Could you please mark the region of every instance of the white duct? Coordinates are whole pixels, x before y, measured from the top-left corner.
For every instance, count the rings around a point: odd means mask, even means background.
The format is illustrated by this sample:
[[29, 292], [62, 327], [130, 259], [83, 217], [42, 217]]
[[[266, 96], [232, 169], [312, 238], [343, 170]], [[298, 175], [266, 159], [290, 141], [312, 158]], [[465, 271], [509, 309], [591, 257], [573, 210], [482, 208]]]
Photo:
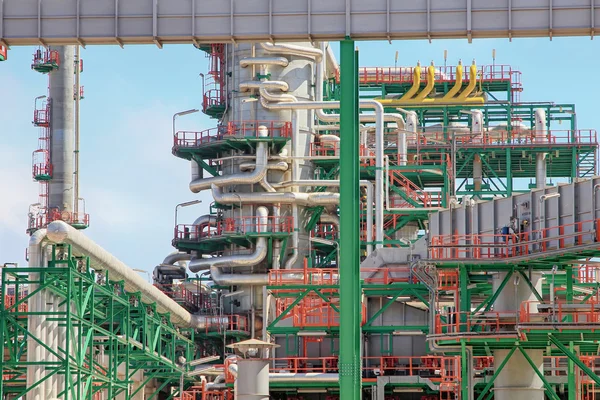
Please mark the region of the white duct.
[[281, 67], [287, 67], [289, 63], [288, 59], [284, 57], [250, 57], [244, 58], [239, 62], [240, 67], [245, 68], [250, 66], [273, 65]]
[[[269, 170], [276, 170], [284, 172], [288, 170], [289, 166], [287, 162], [283, 161], [278, 161], [280, 162], [269, 162], [267, 166], [268, 171]], [[256, 163], [243, 163], [239, 165], [240, 171], [250, 171], [255, 169], [256, 167]]]
[[[255, 248], [253, 253], [241, 255], [239, 254], [220, 257], [206, 258], [196, 258], [190, 261], [189, 266], [190, 271], [196, 273], [200, 271], [212, 269], [215, 267], [230, 267], [234, 268], [241, 267], [249, 267], [257, 265], [264, 260], [267, 254], [267, 240], [263, 237], [258, 237]], [[256, 211], [257, 215], [258, 232], [264, 233], [268, 224], [268, 211], [266, 207], [258, 207]]]
[[398, 164], [401, 166], [407, 165], [408, 159], [408, 155], [407, 132], [413, 133], [418, 142], [417, 132], [418, 128], [418, 117], [415, 111], [400, 110], [406, 114], [406, 121], [404, 129], [399, 129], [397, 135]]
[[256, 204], [266, 204], [270, 205], [275, 203], [290, 204], [294, 204], [306, 206], [326, 206], [330, 205], [334, 206], [339, 204], [339, 193], [299, 193], [295, 192], [275, 193], [224, 193], [222, 188], [212, 185], [212, 194], [215, 201], [221, 204], [234, 204], [244, 202]]
[[223, 273], [218, 266], [211, 266], [210, 271], [212, 280], [218, 285], [223, 286], [245, 285], [252, 286], [266, 286], [268, 283], [268, 274], [229, 274]]
[[[125, 291], [132, 293], [140, 292], [142, 302], [146, 304], [156, 304], [157, 311], [162, 314], [169, 313], [171, 322], [178, 326], [199, 329], [206, 329], [209, 323], [211, 328], [218, 329], [218, 323], [226, 324], [228, 320], [226, 316], [219, 320], [214, 317], [191, 314], [157, 288], [145, 280], [129, 267], [74, 228], [62, 221], [54, 221], [47, 226], [47, 238], [54, 243], [63, 243], [70, 244], [74, 255], [89, 257], [92, 268], [98, 271], [108, 271], [110, 278], [116, 281], [124, 281]], [[30, 247], [30, 254], [34, 250]]]
[[[252, 172], [248, 173], [239, 173], [223, 176], [219, 176], [203, 179], [198, 179], [191, 182], [189, 186], [191, 191], [195, 193], [211, 188], [212, 185], [220, 186], [233, 185], [254, 184], [260, 182], [267, 175], [268, 157], [268, 144], [262, 142], [257, 144], [256, 161], [256, 166]], [[259, 136], [264, 137], [268, 136], [268, 131], [266, 127], [260, 126], [258, 129]]]

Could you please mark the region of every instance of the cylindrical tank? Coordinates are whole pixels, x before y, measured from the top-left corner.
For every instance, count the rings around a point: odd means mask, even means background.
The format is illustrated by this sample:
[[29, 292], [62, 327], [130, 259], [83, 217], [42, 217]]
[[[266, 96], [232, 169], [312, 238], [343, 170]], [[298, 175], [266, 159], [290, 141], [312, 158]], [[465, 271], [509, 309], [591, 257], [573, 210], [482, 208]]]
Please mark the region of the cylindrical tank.
[[49, 75], [50, 86], [49, 91], [51, 106], [51, 161], [53, 168], [53, 178], [50, 182], [49, 189], [49, 208], [57, 208], [61, 211], [73, 212], [74, 190], [73, 184], [74, 162], [74, 86], [75, 82], [74, 67], [75, 46], [61, 46], [52, 49], [58, 51], [60, 58], [60, 67]]
[[[517, 350], [513, 354], [496, 379], [494, 385], [494, 399], [499, 400], [544, 400], [544, 387], [542, 381], [531, 367], [522, 354]], [[516, 275], [502, 290], [494, 305], [494, 312], [516, 312], [524, 301], [536, 301], [535, 296], [523, 277]], [[544, 350], [527, 350], [525, 351], [543, 375], [543, 358]], [[494, 360], [495, 368], [499, 367], [508, 354], [509, 350], [503, 349], [494, 351]], [[533, 273], [529, 278], [533, 287], [541, 294], [542, 288], [542, 274]], [[498, 290], [507, 273], [502, 272], [494, 276], [493, 283], [494, 291]], [[508, 331], [515, 328], [507, 327]]]
[[238, 375], [235, 390], [235, 398], [239, 400], [269, 400], [269, 362], [261, 359], [246, 359], [244, 360], [238, 360]]

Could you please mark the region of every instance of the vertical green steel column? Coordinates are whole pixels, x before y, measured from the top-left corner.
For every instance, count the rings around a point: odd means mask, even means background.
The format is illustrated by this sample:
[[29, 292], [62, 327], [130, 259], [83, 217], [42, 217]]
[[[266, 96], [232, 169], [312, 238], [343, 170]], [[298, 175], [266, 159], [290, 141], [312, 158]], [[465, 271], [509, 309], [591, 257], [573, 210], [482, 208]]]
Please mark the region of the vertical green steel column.
[[466, 332], [467, 328], [467, 324], [468, 314], [471, 310], [471, 302], [470, 295], [468, 290], [469, 282], [469, 272], [466, 266], [461, 266], [459, 269], [459, 310], [460, 332]]
[[[568, 400], [576, 400], [577, 394], [576, 380], [575, 371], [575, 366], [573, 361], [570, 358], [568, 361]], [[573, 342], [569, 342], [569, 348], [572, 353], [574, 353], [574, 347]]]
[[506, 181], [507, 196], [512, 196], [513, 188], [513, 179], [511, 157], [511, 151], [510, 147], [507, 147], [506, 152], [506, 177], [507, 183]]
[[358, 129], [359, 115], [358, 84], [358, 57], [355, 53], [353, 40], [345, 39], [340, 46], [341, 62], [340, 137], [340, 254], [340, 357], [339, 372], [340, 398], [346, 400], [361, 400], [361, 333], [360, 320], [361, 308], [360, 304], [359, 225], [359, 133]]

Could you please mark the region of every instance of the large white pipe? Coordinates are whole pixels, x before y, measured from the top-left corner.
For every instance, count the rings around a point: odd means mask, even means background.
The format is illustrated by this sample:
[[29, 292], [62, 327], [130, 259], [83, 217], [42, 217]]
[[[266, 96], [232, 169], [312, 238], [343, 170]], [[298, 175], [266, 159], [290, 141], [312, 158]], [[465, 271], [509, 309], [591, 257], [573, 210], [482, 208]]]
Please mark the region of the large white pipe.
[[[27, 361], [33, 363], [47, 359], [47, 351], [34, 338], [44, 341], [46, 339], [43, 334], [42, 330], [41, 317], [37, 315], [30, 315], [28, 318], [28, 325], [33, 334], [27, 337]], [[44, 250], [43, 242], [45, 241], [47, 232], [46, 229], [40, 229], [33, 233], [29, 241], [29, 246], [28, 251], [29, 259], [28, 266], [34, 268], [41, 268], [46, 266], [45, 261], [43, 256]], [[40, 365], [27, 365], [27, 387], [31, 387], [42, 380], [45, 375], [45, 367]], [[44, 311], [45, 303], [45, 290], [32, 296], [28, 301], [28, 310], [31, 312], [39, 312]], [[44, 384], [35, 387], [28, 397], [34, 400], [46, 400], [46, 388]], [[31, 284], [28, 289], [32, 292], [38, 289], [39, 284]], [[39, 280], [39, 274], [33, 274], [31, 279]]]
[[258, 90], [262, 87], [271, 90], [280, 90], [286, 93], [289, 89], [289, 86], [287, 82], [283, 81], [248, 81], [240, 83], [239, 88], [241, 92], [244, 92], [255, 89]]
[[[369, 108], [374, 109], [376, 120], [376, 148], [375, 152], [376, 158], [375, 187], [375, 207], [376, 213], [375, 217], [376, 221], [376, 248], [383, 248], [383, 217], [384, 205], [383, 198], [384, 190], [383, 170], [384, 148], [384, 109], [380, 102], [373, 100], [360, 100], [360, 108]], [[261, 97], [261, 103], [265, 108], [278, 110], [299, 109], [311, 109], [315, 110], [332, 109], [340, 109], [340, 102], [314, 102], [308, 101], [284, 103], [268, 103], [266, 97]], [[266, 90], [261, 88], [261, 94]]]
[[252, 66], [271, 65], [275, 65], [281, 67], [287, 67], [289, 63], [288, 59], [284, 57], [249, 57], [247, 58], [243, 58], [239, 63], [240, 67], [245, 68]]
[[[263, 180], [267, 173], [268, 168], [268, 144], [262, 142], [257, 144], [256, 159], [256, 166], [252, 172], [239, 173], [202, 179], [197, 179], [192, 181], [189, 186], [191, 191], [195, 193], [211, 188], [212, 185], [220, 186], [233, 185], [254, 184]], [[268, 136], [268, 131], [266, 127], [262, 126], [258, 128], [259, 136], [264, 137]]]
[[218, 285], [223, 286], [245, 285], [252, 286], [266, 286], [268, 283], [268, 274], [229, 274], [223, 273], [218, 266], [211, 266], [210, 271], [212, 280]]
[[319, 49], [290, 44], [277, 44], [277, 45], [267, 42], [265, 43], [260, 43], [261, 46], [266, 52], [271, 53], [287, 54], [302, 57], [306, 57], [314, 59], [318, 63], [320, 63], [323, 57], [323, 52]]
[[[372, 253], [373, 227], [373, 184], [367, 180], [361, 180], [358, 184], [366, 188], [367, 195], [366, 204], [366, 208], [367, 230], [366, 234], [367, 246], [367, 254]], [[274, 185], [277, 188], [283, 188], [293, 186], [340, 186], [340, 180], [302, 180], [300, 181], [289, 181]]]
[[89, 257], [92, 268], [98, 271], [108, 271], [111, 279], [117, 281], [124, 281], [124, 287], [127, 292], [134, 293], [140, 292], [142, 302], [146, 304], [156, 304], [157, 311], [162, 314], [169, 313], [171, 322], [178, 326], [199, 329], [206, 329], [208, 324], [215, 329], [219, 328], [215, 317], [210, 316], [192, 315], [186, 310], [122, 262], [88, 238], [84, 234], [62, 221], [54, 221], [47, 226], [47, 238], [54, 243], [65, 243], [71, 245], [73, 254], [80, 256], [85, 256]]
[[294, 204], [306, 206], [318, 206], [339, 205], [339, 193], [329, 193], [325, 192], [319, 193], [299, 193], [295, 192], [275, 193], [224, 193], [222, 188], [212, 185], [212, 195], [215, 201], [221, 204], [236, 204], [242, 202], [246, 202], [256, 204], [266, 204], [271, 205], [275, 203], [290, 204]]
[[[195, 273], [204, 270], [209, 270], [215, 267], [229, 267], [233, 268], [240, 267], [249, 267], [257, 265], [264, 260], [267, 254], [267, 240], [263, 237], [258, 237], [255, 248], [253, 252], [249, 254], [238, 254], [226, 256], [209, 258], [196, 258], [191, 260], [189, 264], [189, 270]], [[266, 207], [258, 207], [256, 211], [257, 215], [257, 231], [261, 233], [266, 232], [268, 224], [268, 211]]]

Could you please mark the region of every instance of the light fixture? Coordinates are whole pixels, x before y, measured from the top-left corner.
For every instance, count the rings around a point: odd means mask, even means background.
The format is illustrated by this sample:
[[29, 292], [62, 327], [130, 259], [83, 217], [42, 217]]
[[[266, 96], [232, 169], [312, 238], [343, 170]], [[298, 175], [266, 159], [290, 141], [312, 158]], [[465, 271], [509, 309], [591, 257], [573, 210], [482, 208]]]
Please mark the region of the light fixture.
[[424, 334], [425, 333], [419, 330], [397, 330], [392, 332], [392, 335], [397, 336], [423, 336]]
[[[407, 302], [412, 300], [412, 297], [408, 296], [400, 296], [395, 299], [396, 302]], [[389, 300], [393, 300], [395, 298], [392, 296], [387, 296], [388, 301]]]
[[182, 207], [186, 207], [201, 203], [203, 202], [200, 200], [191, 200], [193, 201], [184, 202], [176, 205], [175, 210], [175, 226], [177, 226], [177, 221], [178, 209]]
[[324, 331], [299, 331], [297, 334], [297, 336], [326, 336], [328, 332]]

